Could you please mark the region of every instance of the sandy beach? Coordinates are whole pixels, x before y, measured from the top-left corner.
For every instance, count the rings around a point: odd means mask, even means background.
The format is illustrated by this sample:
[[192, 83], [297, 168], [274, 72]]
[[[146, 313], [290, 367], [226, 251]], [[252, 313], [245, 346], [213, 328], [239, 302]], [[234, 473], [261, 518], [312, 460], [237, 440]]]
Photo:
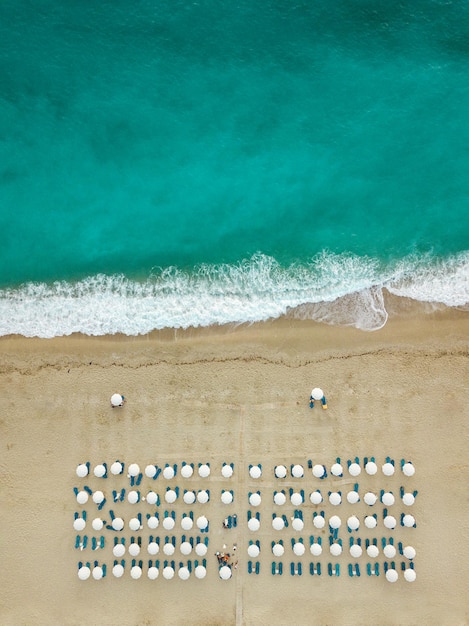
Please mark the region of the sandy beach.
[[[0, 389], [2, 398], [0, 483], [1, 557], [0, 623], [4, 625], [226, 625], [430, 625], [460, 626], [469, 623], [469, 522], [468, 483], [469, 365], [469, 314], [461, 311], [440, 311], [430, 315], [393, 319], [380, 331], [370, 333], [289, 319], [246, 326], [158, 332], [141, 338], [76, 336], [46, 340], [6, 337], [0, 340]], [[126, 553], [126, 570], [122, 579], [112, 576], [114, 531], [93, 532], [89, 522], [85, 533], [90, 537], [106, 537], [103, 550], [75, 549], [74, 513], [86, 510], [90, 521], [98, 513], [96, 504], [78, 505], [72, 488], [102, 489], [108, 501], [101, 514], [108, 522], [110, 508], [127, 520], [137, 512], [154, 510], [146, 503], [113, 503], [112, 489], [130, 488], [128, 475], [78, 479], [75, 469], [80, 462], [112, 464], [116, 459], [139, 464], [178, 464], [179, 472], [173, 480], [143, 478], [139, 488], [144, 495], [151, 487], [163, 501], [167, 486], [180, 488], [180, 498], [171, 506], [162, 501], [158, 508], [161, 522], [165, 510], [176, 512], [175, 531], [123, 530], [122, 537], [142, 537], [143, 576], [134, 581], [129, 574], [132, 557]], [[189, 509], [210, 519], [206, 579], [147, 579], [148, 535], [175, 536], [178, 545], [183, 533], [178, 522]], [[410, 584], [403, 579], [399, 552], [394, 559], [400, 578], [394, 585], [384, 578], [385, 557], [353, 559], [349, 554], [350, 536], [379, 541], [385, 536], [415, 547], [416, 581]], [[378, 528], [369, 530], [363, 527], [364, 504], [312, 505], [308, 495], [315, 490], [341, 490], [343, 499], [359, 483], [359, 492], [389, 490], [397, 497], [392, 510], [398, 521], [394, 532], [383, 528], [383, 505], [378, 502], [369, 512], [378, 514]], [[274, 490], [305, 491], [303, 532], [272, 530]], [[327, 525], [320, 533], [312, 524], [312, 513], [320, 511], [346, 519], [356, 511], [363, 524], [353, 535], [342, 526], [343, 553], [338, 557], [330, 556]], [[346, 468], [346, 460], [374, 456], [379, 469], [377, 476], [331, 477], [329, 469], [338, 456]], [[215, 551], [232, 551], [235, 544], [238, 565], [229, 581], [219, 579]], [[399, 497], [400, 487], [419, 491], [412, 509], [417, 528], [402, 528], [400, 514], [408, 512]], [[78, 561], [107, 563], [105, 579], [80, 581], [77, 575]], [[211, 464], [210, 477], [181, 478], [180, 462]], [[182, 499], [183, 489], [210, 489], [210, 502], [188, 506]], [[316, 385], [325, 390], [329, 409], [309, 408], [309, 394]], [[326, 465], [329, 475], [324, 481], [313, 478], [308, 460]], [[309, 551], [309, 536], [322, 536], [323, 555], [313, 558]], [[413, 461], [416, 476], [406, 479], [399, 468], [402, 457]], [[302, 537], [307, 553], [299, 558], [292, 553], [291, 538]], [[270, 541], [282, 538], [286, 552], [280, 560], [273, 557]], [[112, 410], [108, 399], [116, 391], [126, 396], [126, 406]], [[257, 533], [247, 529], [247, 513], [260, 514], [261, 526]], [[396, 475], [385, 477], [380, 468], [388, 456], [395, 460]], [[261, 553], [255, 560], [247, 556], [249, 540], [260, 541]], [[258, 507], [248, 506], [248, 492], [261, 491], [262, 501]], [[262, 478], [255, 480], [249, 477], [249, 464], [262, 464]], [[289, 473], [282, 482], [274, 476], [274, 466], [284, 463]], [[234, 490], [234, 503], [226, 505], [220, 502], [221, 490]], [[291, 464], [302, 464], [306, 474], [297, 480], [290, 475]], [[291, 521], [295, 508], [288, 501], [277, 510]], [[234, 463], [233, 478], [222, 478], [222, 463]], [[235, 513], [239, 522], [235, 528], [223, 528], [224, 518]], [[381, 576], [368, 576], [366, 566], [378, 561]], [[272, 561], [283, 561], [283, 575], [271, 575]], [[310, 562], [322, 563], [322, 575], [310, 576]], [[290, 562], [302, 563], [303, 575], [290, 575]], [[340, 576], [328, 576], [327, 564], [340, 564]], [[360, 564], [361, 576], [349, 576], [348, 564]], [[259, 562], [260, 574], [248, 573], [248, 561]], [[160, 560], [188, 561], [176, 550], [175, 557], [156, 556]]]

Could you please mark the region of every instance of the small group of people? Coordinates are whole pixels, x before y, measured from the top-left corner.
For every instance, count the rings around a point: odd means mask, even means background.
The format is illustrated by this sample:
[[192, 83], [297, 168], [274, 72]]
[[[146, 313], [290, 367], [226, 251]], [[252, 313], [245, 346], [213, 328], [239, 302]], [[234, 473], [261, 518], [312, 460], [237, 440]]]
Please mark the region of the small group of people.
[[[231, 568], [237, 569], [238, 565], [238, 559], [234, 560], [236, 555], [235, 554], [237, 549], [237, 545], [235, 543], [233, 546], [233, 554], [226, 552], [222, 552], [218, 551], [214, 554], [217, 558], [219, 566], [227, 566]], [[226, 550], [226, 545], [224, 545], [222, 550]]]

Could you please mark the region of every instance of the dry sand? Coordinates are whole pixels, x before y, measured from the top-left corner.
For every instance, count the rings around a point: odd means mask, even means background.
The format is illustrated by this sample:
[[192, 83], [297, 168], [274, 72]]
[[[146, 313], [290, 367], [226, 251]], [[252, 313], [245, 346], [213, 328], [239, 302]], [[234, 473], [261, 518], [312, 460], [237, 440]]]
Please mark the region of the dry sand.
[[[382, 331], [371, 333], [288, 320], [243, 327], [159, 333], [143, 338], [87, 338], [80, 336], [51, 340], [5, 338], [0, 341], [1, 440], [0, 509], [1, 528], [0, 625], [122, 625], [299, 624], [318, 625], [464, 625], [469, 621], [468, 462], [469, 385], [467, 313], [444, 313], [391, 321]], [[405, 481], [399, 470], [393, 478], [359, 476], [360, 492], [390, 488], [397, 496], [400, 484], [419, 491], [414, 508], [417, 529], [395, 528], [394, 538], [416, 546], [416, 583], [388, 583], [384, 577], [366, 576], [367, 556], [360, 557], [361, 578], [348, 577], [349, 549], [336, 559], [327, 554], [328, 532], [323, 531], [322, 577], [309, 575], [310, 554], [292, 559], [290, 539], [301, 535], [307, 545], [315, 531], [310, 520], [315, 507], [307, 502], [302, 508], [306, 523], [303, 533], [271, 529], [272, 493], [280, 485], [273, 475], [274, 464], [317, 461], [330, 467], [336, 457], [375, 456], [379, 466], [388, 454], [398, 463], [403, 456], [415, 462], [416, 476]], [[113, 533], [106, 531], [106, 548], [98, 552], [74, 550], [73, 512], [80, 509], [71, 488], [85, 484], [104, 491], [110, 504], [112, 489], [129, 485], [124, 477], [77, 479], [75, 466], [83, 461], [112, 463], [117, 458], [137, 463], [211, 462], [210, 479], [142, 480], [143, 494], [150, 486], [163, 495], [167, 484], [210, 489], [211, 503], [189, 507], [179, 499], [174, 507], [179, 521], [181, 511], [205, 512], [210, 520], [208, 572], [206, 580], [147, 580], [131, 580], [128, 570], [120, 580], [111, 576]], [[308, 472], [304, 479], [283, 481], [282, 488], [301, 486], [306, 493], [339, 485], [344, 495], [356, 481], [348, 477], [318, 481]], [[237, 542], [239, 566], [230, 582], [219, 580], [214, 551]], [[262, 495], [260, 532], [246, 530], [247, 492], [259, 489]], [[109, 575], [101, 581], [77, 579], [77, 561], [106, 561]], [[271, 539], [283, 537], [286, 547], [283, 576], [271, 576]], [[261, 541], [260, 575], [248, 574], [246, 548], [250, 539]], [[326, 392], [329, 410], [307, 406], [311, 387], [320, 385]], [[111, 410], [108, 397], [117, 390], [129, 400], [122, 409]], [[376, 531], [361, 530], [354, 536], [382, 538], [382, 505], [376, 506], [380, 523]], [[127, 520], [134, 511], [147, 512], [149, 505], [114, 505]], [[248, 478], [248, 464], [261, 462], [264, 474], [258, 482]], [[235, 474], [231, 480], [221, 479], [220, 470], [223, 461], [235, 462]], [[221, 523], [226, 514], [238, 513], [238, 528], [224, 531]], [[353, 510], [352, 505], [318, 507], [346, 518]], [[219, 502], [222, 488], [234, 489], [235, 504], [227, 506]], [[333, 579], [326, 574], [328, 562], [341, 563], [341, 576]], [[303, 576], [290, 576], [290, 561], [303, 562]], [[398, 500], [392, 509], [398, 519], [404, 508]], [[340, 535], [348, 548], [349, 534], [342, 527]], [[97, 506], [85, 505], [90, 520]], [[294, 508], [287, 504], [281, 512], [291, 516]], [[144, 546], [150, 531], [140, 530]], [[158, 528], [160, 537], [173, 534]]]

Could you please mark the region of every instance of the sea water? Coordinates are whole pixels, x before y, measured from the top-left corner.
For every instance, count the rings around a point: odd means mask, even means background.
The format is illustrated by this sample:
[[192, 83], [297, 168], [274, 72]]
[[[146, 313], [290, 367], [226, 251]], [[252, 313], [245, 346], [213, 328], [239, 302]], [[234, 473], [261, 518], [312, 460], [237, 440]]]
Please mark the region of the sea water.
[[469, 158], [468, 3], [442, 0], [382, 1], [199, 0], [142, 0], [137, 3], [104, 0], [99, 3], [3, 0], [0, 11], [0, 334], [48, 337], [79, 332], [94, 335], [121, 333], [136, 335], [156, 329], [258, 321], [288, 314], [371, 330], [381, 327], [388, 319], [382, 290], [411, 299], [467, 309], [469, 300]]

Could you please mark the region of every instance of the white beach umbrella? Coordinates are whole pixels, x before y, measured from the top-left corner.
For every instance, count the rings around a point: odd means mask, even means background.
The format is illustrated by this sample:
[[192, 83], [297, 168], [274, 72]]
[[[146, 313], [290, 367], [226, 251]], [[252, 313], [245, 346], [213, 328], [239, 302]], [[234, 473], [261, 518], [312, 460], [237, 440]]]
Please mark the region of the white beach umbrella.
[[334, 463], [331, 467], [331, 474], [338, 477], [338, 476], [342, 476], [343, 472], [343, 468], [341, 464], [339, 463]]
[[348, 503], [352, 504], [356, 504], [359, 500], [359, 495], [357, 491], [353, 490], [354, 491], [349, 491], [347, 494], [347, 499]]
[[198, 472], [200, 477], [205, 478], [209, 476], [210, 474], [210, 468], [208, 464], [203, 464], [199, 467]]
[[164, 554], [168, 556], [172, 556], [174, 554], [175, 550], [175, 548], [173, 544], [169, 542], [166, 542], [163, 546], [163, 550]]
[[113, 529], [119, 531], [123, 529], [124, 527], [124, 522], [122, 518], [118, 517], [116, 517], [112, 522], [111, 524]]
[[351, 515], [347, 520], [347, 526], [352, 530], [356, 530], [359, 528], [360, 524], [358, 517], [354, 515]]
[[102, 477], [105, 475], [106, 471], [106, 469], [104, 465], [103, 464], [99, 464], [94, 467], [94, 475], [97, 477]]
[[102, 519], [100, 518], [94, 518], [92, 522], [92, 526], [93, 530], [98, 531], [102, 529], [104, 525], [104, 523]]
[[140, 529], [140, 522], [138, 518], [131, 518], [129, 522], [129, 528], [134, 531], [136, 531]]
[[150, 555], [155, 555], [159, 553], [159, 545], [155, 542], [153, 541], [148, 544], [147, 550]]
[[298, 542], [293, 545], [293, 550], [294, 554], [298, 556], [302, 556], [305, 552], [305, 547], [303, 543], [299, 542]]
[[361, 472], [361, 468], [359, 464], [357, 463], [351, 463], [348, 469], [350, 475], [354, 477], [358, 476]]
[[221, 469], [222, 476], [226, 478], [230, 478], [233, 474], [233, 469], [230, 464], [226, 464], [222, 466], [222, 471]]
[[190, 543], [191, 542], [185, 541], [183, 542], [182, 542], [180, 546], [180, 550], [183, 555], [189, 555], [192, 551], [192, 547]]
[[147, 504], [153, 505], [157, 503], [158, 498], [157, 494], [153, 491], [149, 491], [146, 497]]
[[88, 493], [85, 491], [79, 491], [76, 497], [77, 503], [82, 504], [82, 505], [86, 503], [88, 501], [89, 497]]
[[395, 503], [395, 499], [394, 495], [390, 492], [385, 492], [382, 496], [382, 503], [387, 506], [391, 506]]
[[201, 530], [205, 529], [208, 525], [208, 519], [204, 516], [199, 516], [196, 521], [196, 523], [197, 527]]
[[312, 398], [317, 401], [322, 400], [322, 399], [324, 396], [322, 389], [318, 388], [314, 388], [311, 393]]
[[76, 469], [76, 473], [78, 477], [82, 478], [87, 476], [88, 474], [88, 466], [85, 464], [79, 464]]
[[323, 475], [324, 477], [325, 471], [323, 465], [317, 464], [315, 464], [312, 469], [313, 476], [317, 477], [315, 478], [321, 478]]
[[274, 517], [272, 521], [272, 526], [274, 530], [281, 530], [283, 529], [285, 525], [284, 520], [280, 517]]
[[73, 525], [74, 530], [81, 532], [86, 526], [86, 521], [82, 518], [78, 518], [74, 520]]
[[272, 550], [273, 554], [277, 557], [279, 557], [283, 556], [284, 552], [284, 547], [282, 544], [276, 543], [272, 548]]
[[175, 474], [174, 468], [168, 465], [164, 468], [162, 473], [164, 478], [168, 480], [174, 478]]
[[197, 495], [197, 499], [199, 503], [207, 503], [209, 499], [209, 495], [207, 491], [205, 490], [200, 490]]
[[416, 551], [414, 547], [410, 546], [406, 546], [405, 548], [404, 546], [403, 553], [404, 555], [407, 559], [412, 560], [416, 555]]
[[121, 473], [122, 473], [123, 468], [122, 464], [118, 461], [115, 461], [111, 466], [110, 470], [113, 475], [118, 475]]
[[175, 526], [175, 520], [171, 517], [169, 516], [164, 518], [162, 524], [164, 529], [167, 530], [172, 530]]
[[411, 506], [414, 504], [415, 500], [415, 498], [412, 493], [404, 493], [403, 497], [402, 495], [402, 500], [403, 504], [407, 506]]
[[303, 499], [300, 493], [296, 492], [295, 492], [291, 494], [291, 501], [292, 505], [297, 507], [301, 505], [303, 501]]
[[171, 504], [175, 502], [177, 499], [177, 492], [171, 489], [165, 492], [165, 500], [166, 502]]
[[359, 558], [362, 555], [363, 551], [360, 545], [356, 544], [354, 544], [350, 546], [350, 555], [355, 558]]
[[137, 463], [133, 463], [128, 466], [128, 472], [130, 476], [135, 477], [140, 473], [140, 468], [138, 464]]
[[196, 495], [194, 491], [186, 491], [183, 496], [183, 499], [186, 504], [192, 504], [194, 503], [196, 499]]
[[371, 506], [375, 504], [377, 500], [377, 496], [373, 493], [371, 492], [367, 492], [364, 496], [364, 501], [367, 505]]
[[285, 494], [281, 492], [278, 492], [274, 494], [274, 498], [273, 499], [275, 504], [278, 505], [282, 506], [283, 505], [286, 503], [286, 498]]
[[157, 470], [155, 465], [151, 464], [145, 467], [145, 475], [149, 478], [153, 478], [155, 475]]
[[374, 475], [377, 473], [378, 469], [378, 468], [375, 462], [371, 461], [368, 461], [365, 466], [365, 470], [368, 475]]
[[389, 529], [394, 529], [397, 523], [395, 517], [389, 515], [385, 517], [383, 522], [385, 527]]
[[299, 531], [303, 530], [304, 526], [304, 523], [302, 519], [298, 518], [293, 518], [292, 523], [292, 527], [295, 531]]
[[389, 544], [388, 544], [383, 548], [383, 552], [386, 557], [386, 558], [391, 559], [395, 557], [396, 555], [396, 549], [393, 545]]
[[92, 575], [95, 580], [99, 580], [103, 578], [103, 572], [102, 567], [98, 566], [97, 566], [93, 568]]
[[298, 478], [299, 478], [303, 477], [304, 473], [304, 469], [302, 465], [297, 464], [293, 466], [291, 472], [293, 477]]
[[157, 567], [151, 566], [148, 570], [147, 575], [150, 580], [154, 580], [158, 578], [159, 574], [159, 571]]
[[318, 543], [312, 543], [310, 547], [310, 551], [313, 556], [318, 556], [322, 554], [322, 546]]
[[331, 555], [335, 556], [339, 556], [342, 552], [342, 546], [338, 543], [332, 543], [330, 546], [330, 551]]
[[415, 581], [416, 577], [416, 573], [414, 569], [409, 568], [404, 571], [404, 577], [407, 582], [411, 582]]
[[204, 543], [200, 542], [201, 543], [197, 543], [195, 547], [195, 551], [198, 556], [205, 556], [207, 552], [207, 547]]
[[375, 528], [377, 525], [377, 521], [375, 517], [371, 515], [365, 517], [364, 522], [365, 526], [370, 529]]
[[[329, 518], [329, 524], [331, 528], [336, 529], [340, 528], [341, 524], [341, 519], [339, 516], [335, 515], [334, 515]], [[351, 519], [350, 517], [349, 520]]]
[[260, 466], [256, 465], [252, 467], [251, 467], [249, 471], [251, 478], [257, 479], [260, 478], [260, 477], [262, 473]]
[[103, 492], [99, 490], [94, 492], [92, 498], [94, 503], [99, 504], [103, 502], [104, 498], [105, 497]]
[[133, 579], [138, 579], [140, 578], [142, 574], [142, 569], [138, 566], [136, 565], [131, 568], [130, 574]]
[[148, 528], [152, 529], [156, 529], [159, 525], [159, 521], [157, 517], [156, 516], [152, 516], [148, 518], [147, 522]]
[[170, 566], [165, 566], [163, 570], [163, 577], [168, 580], [173, 578], [175, 573], [173, 568]]
[[134, 556], [138, 556], [140, 552], [140, 546], [137, 544], [139, 543], [131, 542], [128, 549], [130, 555], [136, 557]]
[[227, 579], [231, 578], [232, 574], [231, 568], [227, 566], [222, 566], [219, 571], [219, 575], [221, 579], [225, 580], [229, 580]]
[[317, 490], [317, 491], [312, 492], [310, 495], [310, 500], [312, 504], [320, 504], [323, 500], [323, 498], [320, 491]]
[[199, 579], [201, 579], [205, 578], [206, 574], [206, 568], [202, 565], [198, 565], [194, 570], [195, 577]]
[[190, 575], [190, 573], [187, 567], [184, 566], [184, 567], [179, 568], [178, 573], [178, 575], [181, 580], [185, 580], [189, 579]]
[[398, 572], [394, 569], [388, 569], [385, 575], [387, 580], [392, 583], [397, 581], [398, 577]]
[[405, 527], [410, 527], [414, 526], [415, 522], [415, 517], [409, 514], [405, 514], [407, 515], [404, 515], [403, 520], [402, 520]]
[[113, 566], [112, 572], [114, 576], [114, 577], [119, 578], [123, 576], [124, 572], [124, 568], [121, 564], [117, 564]]
[[379, 555], [379, 551], [378, 547], [372, 544], [370, 544], [367, 549], [367, 553], [369, 557], [374, 558], [375, 558]]
[[340, 505], [342, 500], [341, 497], [341, 495], [337, 492], [331, 492], [331, 494], [329, 496], [329, 503], [335, 506]]
[[181, 467], [181, 475], [185, 478], [190, 478], [193, 474], [193, 469], [191, 465], [187, 464]]
[[258, 546], [254, 544], [250, 544], [247, 549], [247, 552], [250, 557], [255, 558], [259, 556], [260, 550]]
[[121, 394], [116, 393], [111, 396], [111, 402], [112, 406], [117, 407], [121, 405], [122, 405], [123, 401], [122, 396]]
[[131, 504], [136, 504], [139, 500], [139, 495], [137, 491], [136, 490], [132, 490], [128, 492], [128, 502]]
[[325, 524], [325, 520], [323, 516], [319, 515], [318, 515], [314, 517], [313, 522], [313, 523], [316, 528], [320, 529], [324, 528]]
[[387, 463], [383, 464], [382, 469], [383, 474], [387, 476], [391, 476], [394, 474], [395, 470], [394, 466], [392, 463], [386, 462]]
[[249, 530], [254, 531], [254, 532], [259, 530], [260, 526], [260, 523], [258, 519], [253, 517], [254, 518], [249, 519], [248, 524], [248, 526]]
[[285, 466], [283, 465], [277, 465], [275, 469], [275, 476], [278, 478], [285, 478], [287, 473], [287, 470]]
[[82, 566], [78, 571], [78, 576], [80, 580], [86, 580], [90, 577], [91, 573], [91, 571], [89, 567], [87, 566]]
[[181, 525], [182, 529], [188, 531], [192, 529], [193, 525], [193, 521], [189, 516], [185, 516], [181, 518]]
[[408, 462], [403, 465], [402, 470], [405, 475], [409, 477], [413, 476], [415, 473], [415, 469], [414, 465], [410, 462]]
[[125, 546], [121, 543], [117, 543], [113, 548], [113, 554], [114, 556], [119, 558], [123, 556], [125, 553]]
[[229, 491], [222, 491], [221, 495], [221, 499], [222, 503], [227, 504], [229, 504], [233, 502], [233, 496], [231, 492]]
[[251, 506], [259, 506], [261, 503], [261, 497], [257, 492], [253, 493], [249, 496], [249, 502]]

